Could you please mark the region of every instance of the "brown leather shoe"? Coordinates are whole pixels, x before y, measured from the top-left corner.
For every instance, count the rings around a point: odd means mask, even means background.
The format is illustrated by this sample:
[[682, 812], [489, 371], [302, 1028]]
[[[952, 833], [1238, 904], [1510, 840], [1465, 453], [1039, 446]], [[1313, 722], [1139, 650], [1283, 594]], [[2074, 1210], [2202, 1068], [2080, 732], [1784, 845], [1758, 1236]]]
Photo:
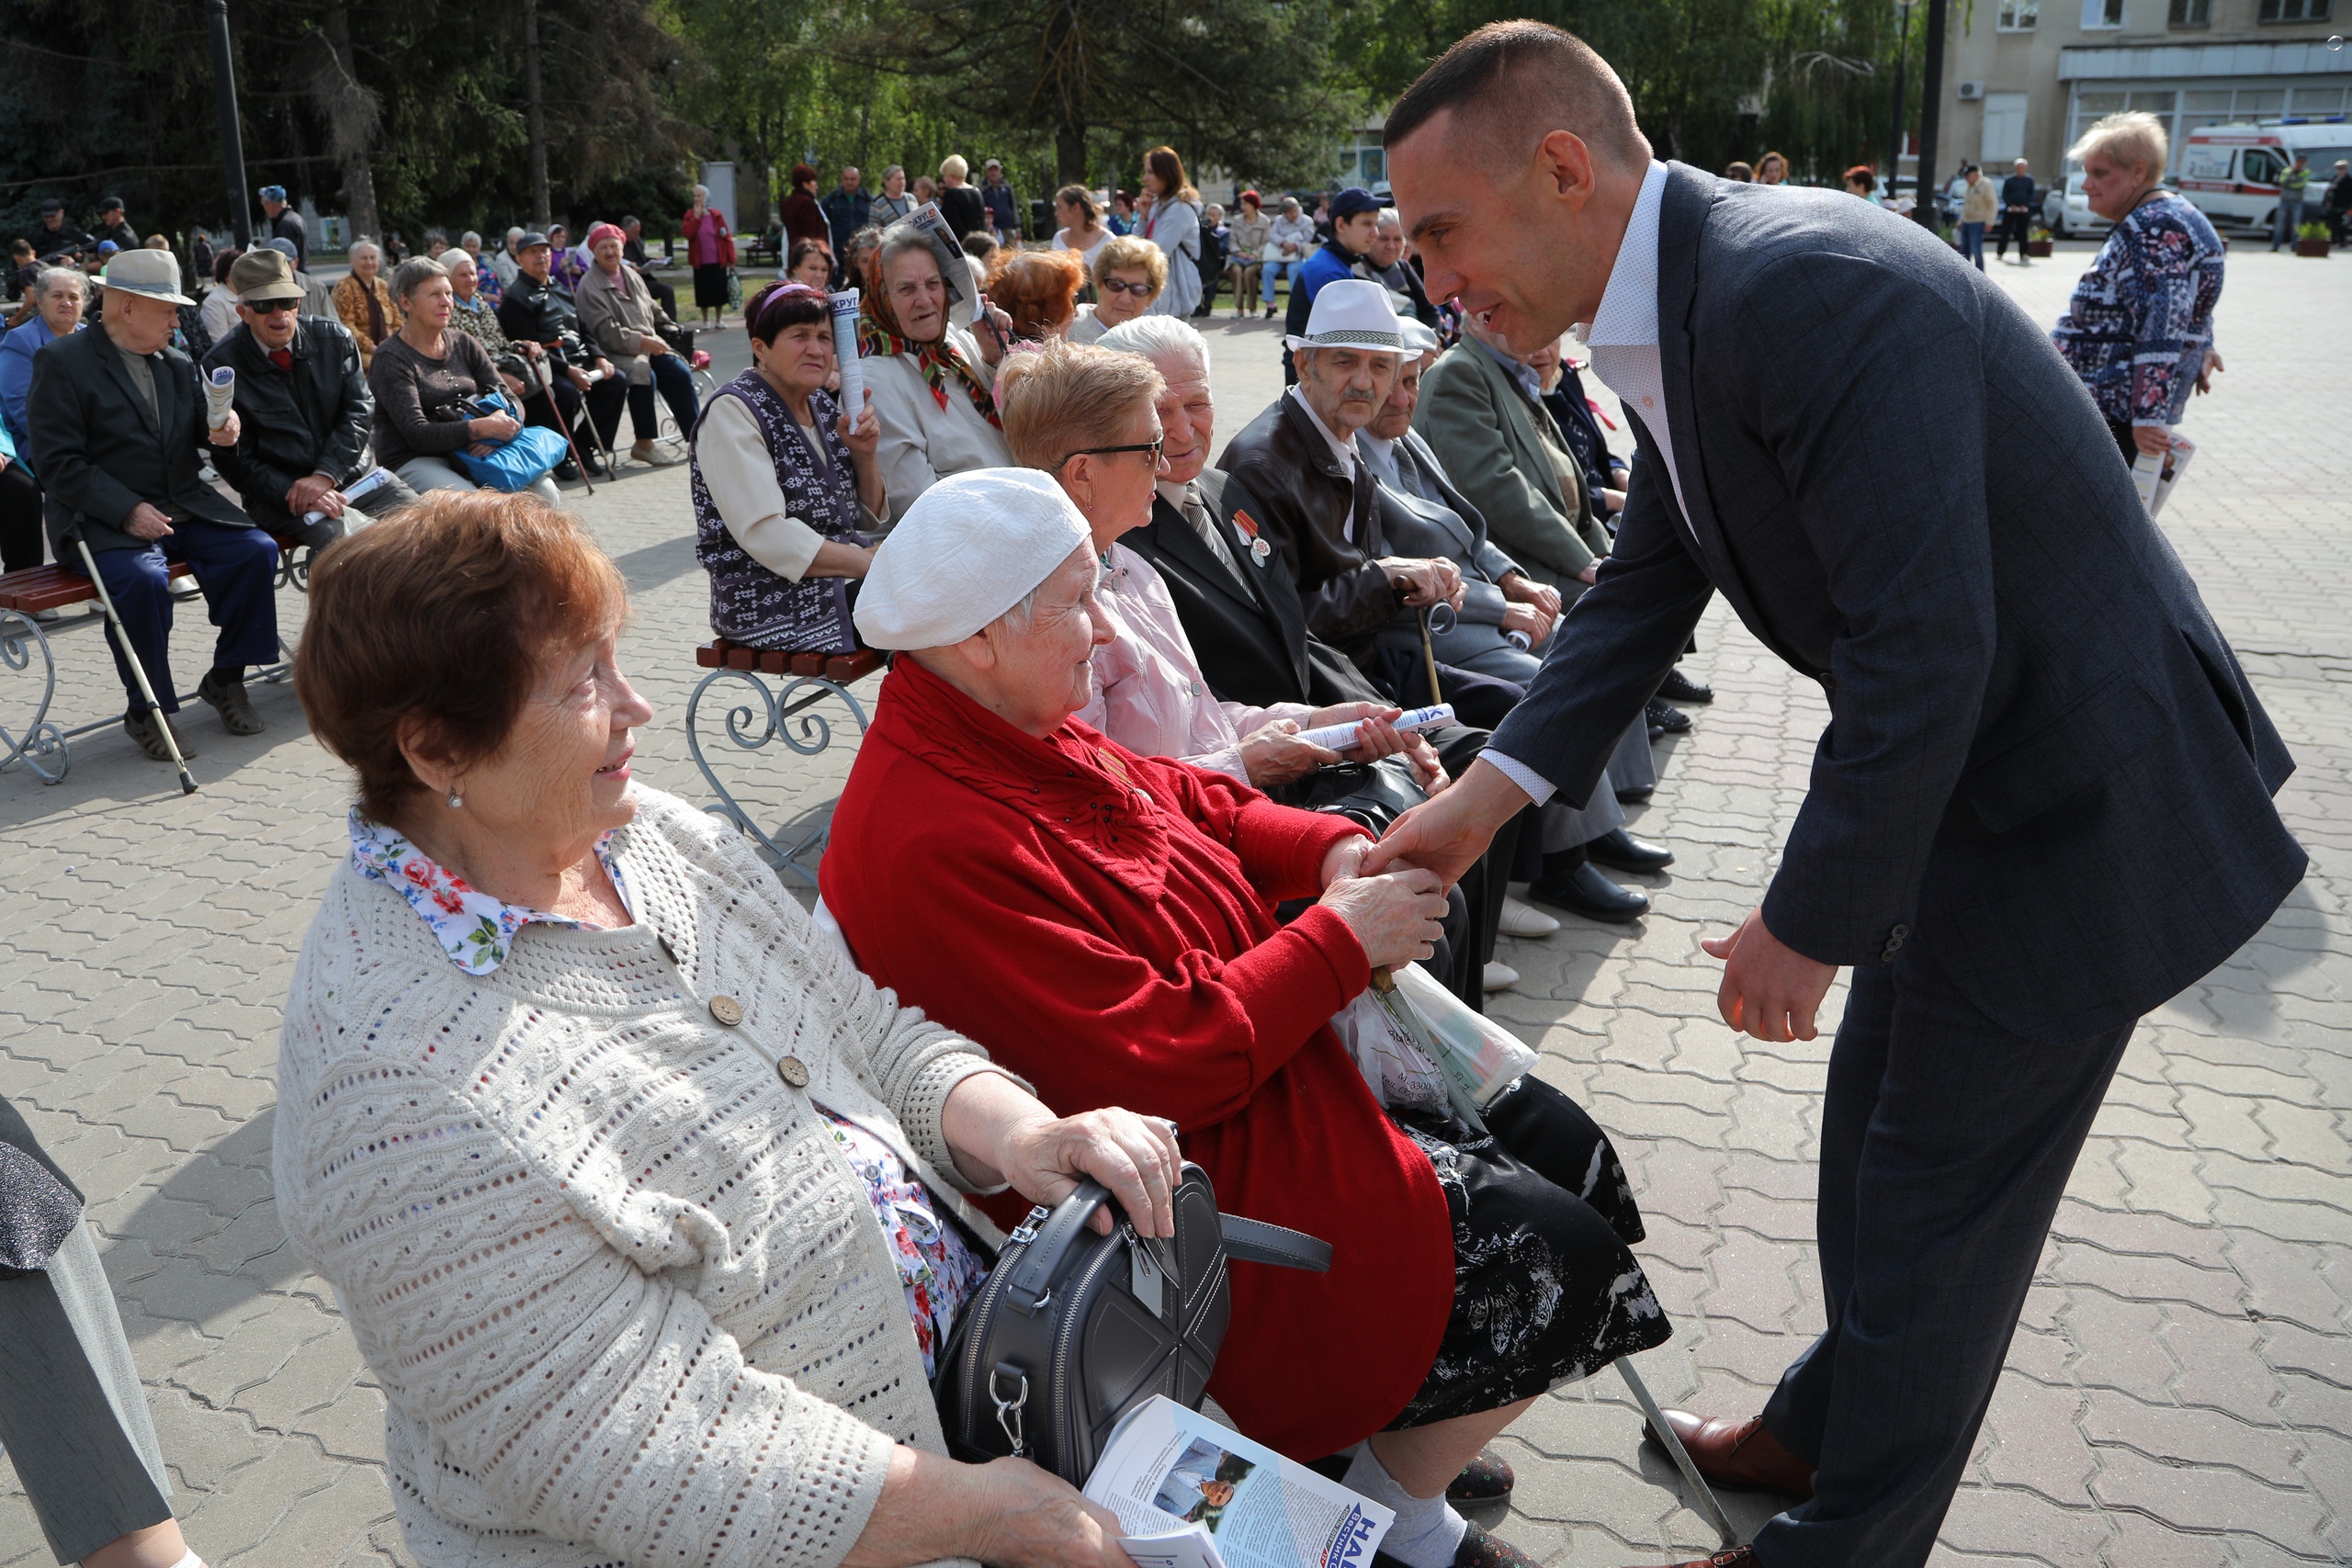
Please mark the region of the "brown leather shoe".
[[1751, 1547], [1742, 1546], [1718, 1552], [1707, 1558], [1693, 1560], [1669, 1566], [1671, 1568], [1757, 1568], [1758, 1560]]
[[[1716, 1487], [1770, 1490], [1804, 1501], [1813, 1497], [1813, 1468], [1790, 1452], [1763, 1425], [1759, 1416], [1737, 1423], [1669, 1409], [1661, 1412], [1687, 1450], [1702, 1478]], [[1654, 1434], [1645, 1433], [1646, 1439], [1663, 1447]]]

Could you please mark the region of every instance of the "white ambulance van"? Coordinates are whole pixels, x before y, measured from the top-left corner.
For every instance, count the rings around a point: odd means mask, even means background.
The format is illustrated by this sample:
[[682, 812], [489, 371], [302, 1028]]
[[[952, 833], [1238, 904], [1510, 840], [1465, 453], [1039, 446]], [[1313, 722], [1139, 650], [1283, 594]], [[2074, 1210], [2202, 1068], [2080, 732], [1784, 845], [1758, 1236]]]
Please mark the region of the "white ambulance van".
[[2340, 115], [2203, 127], [2190, 131], [2181, 157], [2177, 184], [2183, 196], [2206, 214], [2216, 228], [2267, 234], [2274, 229], [2279, 195], [2278, 177], [2300, 153], [2307, 159], [2311, 179], [2305, 193], [2305, 221], [2315, 221], [2337, 158], [2352, 159], [2352, 123]]

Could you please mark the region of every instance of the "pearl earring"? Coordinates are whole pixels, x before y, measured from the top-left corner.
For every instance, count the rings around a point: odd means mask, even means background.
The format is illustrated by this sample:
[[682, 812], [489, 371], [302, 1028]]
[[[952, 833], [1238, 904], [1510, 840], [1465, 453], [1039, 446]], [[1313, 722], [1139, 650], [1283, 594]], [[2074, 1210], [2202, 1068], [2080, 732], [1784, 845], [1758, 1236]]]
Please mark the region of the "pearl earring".
[[447, 798], [447, 804], [448, 807], [454, 809], [461, 807], [463, 804], [461, 795], [453, 787]]

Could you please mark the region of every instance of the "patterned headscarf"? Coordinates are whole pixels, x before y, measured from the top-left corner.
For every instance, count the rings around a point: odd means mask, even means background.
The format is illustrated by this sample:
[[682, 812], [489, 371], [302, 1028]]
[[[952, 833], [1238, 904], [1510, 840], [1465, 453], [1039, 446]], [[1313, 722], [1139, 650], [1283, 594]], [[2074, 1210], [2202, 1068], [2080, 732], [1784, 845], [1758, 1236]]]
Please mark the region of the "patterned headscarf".
[[865, 357], [902, 355], [914, 356], [925, 381], [942, 411], [949, 407], [949, 378], [956, 379], [976, 410], [989, 424], [1001, 430], [1001, 421], [989, 382], [955, 345], [944, 323], [939, 338], [928, 344], [917, 344], [906, 338], [882, 282], [881, 251], [877, 248], [865, 261], [858, 330], [860, 355]]

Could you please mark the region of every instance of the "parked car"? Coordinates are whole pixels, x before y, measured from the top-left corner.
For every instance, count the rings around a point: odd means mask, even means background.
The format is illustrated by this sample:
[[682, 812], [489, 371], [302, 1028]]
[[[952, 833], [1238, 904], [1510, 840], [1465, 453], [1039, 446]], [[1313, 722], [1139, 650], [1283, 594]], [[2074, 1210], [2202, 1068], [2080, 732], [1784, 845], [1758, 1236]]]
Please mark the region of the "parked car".
[[2041, 205], [2042, 223], [2057, 238], [2094, 237], [2105, 234], [2111, 226], [2110, 221], [2090, 209], [2085, 191], [2083, 174], [2079, 167], [2070, 164], [2064, 181], [2046, 189]]
[[2341, 115], [2201, 127], [2189, 132], [2183, 152], [2178, 187], [2218, 228], [2267, 233], [2275, 227], [2279, 192], [2278, 179], [2299, 153], [2306, 158], [2312, 177], [2306, 199], [2312, 219], [2336, 159], [2352, 157], [2352, 125]]

